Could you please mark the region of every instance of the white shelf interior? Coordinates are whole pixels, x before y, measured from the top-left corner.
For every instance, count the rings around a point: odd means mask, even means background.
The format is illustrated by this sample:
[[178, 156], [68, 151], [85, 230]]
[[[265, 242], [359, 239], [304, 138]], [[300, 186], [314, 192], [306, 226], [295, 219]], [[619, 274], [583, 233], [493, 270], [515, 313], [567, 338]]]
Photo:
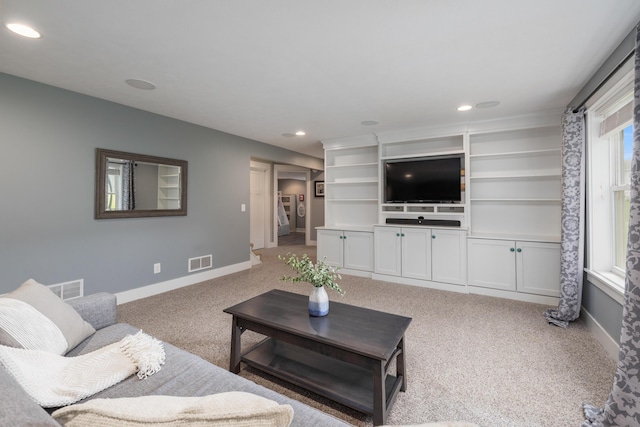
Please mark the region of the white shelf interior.
[[405, 158], [429, 156], [449, 154], [457, 154], [464, 153], [464, 141], [463, 134], [436, 138], [428, 138], [410, 141], [387, 143], [381, 145], [380, 156], [382, 160], [386, 159]]

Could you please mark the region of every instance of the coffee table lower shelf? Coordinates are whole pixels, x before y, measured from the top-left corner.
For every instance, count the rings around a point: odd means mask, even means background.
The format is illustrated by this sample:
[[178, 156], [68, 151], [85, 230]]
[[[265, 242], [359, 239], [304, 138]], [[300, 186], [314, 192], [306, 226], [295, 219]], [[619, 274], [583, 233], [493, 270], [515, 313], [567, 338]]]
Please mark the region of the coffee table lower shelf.
[[[248, 365], [356, 410], [370, 415], [374, 415], [374, 388], [373, 371], [300, 347], [282, 342], [271, 338], [267, 338], [244, 354], [241, 360]], [[386, 407], [391, 407], [398, 393], [403, 382], [402, 376], [387, 375], [385, 379]]]

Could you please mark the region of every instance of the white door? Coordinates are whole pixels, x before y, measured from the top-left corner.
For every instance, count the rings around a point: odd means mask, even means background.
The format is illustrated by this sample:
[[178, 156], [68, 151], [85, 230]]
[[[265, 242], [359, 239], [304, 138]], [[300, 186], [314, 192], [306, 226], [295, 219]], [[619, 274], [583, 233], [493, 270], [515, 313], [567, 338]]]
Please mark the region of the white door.
[[464, 232], [453, 230], [447, 230], [433, 229], [432, 234], [432, 280], [440, 282], [462, 285], [466, 284], [466, 237]]
[[396, 276], [401, 276], [401, 229], [394, 227], [374, 227], [374, 242], [375, 246], [374, 255], [375, 256], [374, 269], [375, 273]]
[[522, 242], [517, 242], [516, 252], [517, 274], [517, 291], [556, 297], [560, 297], [560, 244], [552, 243]]
[[266, 226], [265, 209], [266, 187], [265, 171], [261, 170], [255, 170], [252, 168], [250, 175], [250, 242], [254, 244], [253, 249], [260, 249], [265, 247], [265, 236]]
[[402, 242], [402, 276], [404, 277], [425, 280], [431, 280], [431, 242], [432, 238], [430, 229], [422, 229], [402, 228], [401, 234]]
[[349, 231], [345, 231], [343, 236], [344, 250], [344, 268], [366, 271], [373, 271], [373, 233], [369, 232]]
[[342, 268], [343, 266], [343, 232], [338, 230], [317, 230], [317, 254], [318, 260], [323, 260], [328, 264], [332, 266]]
[[471, 285], [496, 289], [511, 290], [516, 291], [515, 242], [510, 241], [483, 239], [468, 239], [468, 284]]

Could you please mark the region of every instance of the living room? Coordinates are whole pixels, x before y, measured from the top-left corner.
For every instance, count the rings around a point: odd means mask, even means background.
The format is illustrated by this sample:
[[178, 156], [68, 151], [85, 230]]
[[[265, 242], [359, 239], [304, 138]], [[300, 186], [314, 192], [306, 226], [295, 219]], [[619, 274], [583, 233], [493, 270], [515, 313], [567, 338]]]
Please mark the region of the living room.
[[[508, 92], [477, 91], [467, 102], [475, 103], [500, 99], [501, 104], [493, 109], [472, 109], [473, 116], [442, 116], [416, 102], [403, 108], [421, 110], [416, 115], [397, 118], [391, 98], [377, 95], [379, 107], [358, 111], [357, 126], [315, 136], [311, 125], [322, 115], [338, 122], [327, 105], [304, 112], [308, 117], [304, 124], [279, 121], [280, 130], [261, 137], [251, 136], [255, 125], [274, 102], [271, 91], [259, 105], [215, 97], [222, 86], [245, 85], [232, 67], [263, 68], [267, 53], [282, 47], [255, 45], [255, 60], [238, 53], [237, 62], [221, 63], [211, 59], [216, 53], [184, 58], [175, 44], [167, 48], [182, 65], [172, 71], [175, 77], [188, 68], [206, 67], [213, 81], [207, 90], [199, 110], [188, 115], [154, 94], [163, 90], [166, 51], [149, 51], [146, 64], [133, 61], [140, 52], [126, 49], [127, 39], [117, 40], [91, 31], [82, 19], [101, 14], [128, 28], [145, 13], [141, 10], [115, 13], [103, 4], [98, 10], [70, 0], [53, 12], [46, 3], [4, 1], [0, 13], [3, 25], [0, 46], [0, 121], [4, 159], [0, 184], [5, 200], [0, 211], [0, 264], [3, 275], [0, 293], [10, 292], [30, 277], [49, 285], [82, 280], [85, 295], [103, 292], [117, 293], [122, 303], [249, 269], [250, 161], [254, 160], [318, 170], [325, 170], [321, 140], [416, 128], [435, 123], [467, 123], [507, 118], [540, 111], [527, 111], [522, 102], [507, 102]], [[189, 161], [187, 216], [95, 220], [95, 150], [99, 148], [151, 155]], [[583, 39], [569, 64], [558, 64], [565, 70], [573, 67], [578, 77], [544, 82], [560, 94], [544, 104], [537, 94], [529, 94], [531, 101], [557, 116], [559, 125], [562, 111], [626, 37], [640, 19], [640, 6], [630, 0], [614, 4], [596, 0], [568, 24]], [[585, 279], [582, 304], [597, 325], [593, 328], [610, 354], [617, 352], [622, 314], [622, 294], [612, 296], [594, 282]], [[268, 86], [272, 74], [286, 74], [291, 81], [313, 68], [322, 68], [326, 79], [335, 83], [335, 103], [348, 103], [352, 96], [334, 66], [339, 56], [293, 68], [280, 64], [250, 77]], [[342, 42], [330, 36], [331, 18], [338, 9], [346, 21], [359, 19], [358, 10], [369, 6], [361, 2], [346, 9], [335, 3], [335, 9], [312, 7], [312, 27], [324, 35], [332, 50]], [[544, 21], [557, 14], [555, 2], [533, 3], [513, 16], [525, 22], [525, 14], [543, 10], [531, 20], [537, 23], [537, 32], [544, 32]], [[20, 18], [43, 31], [41, 40], [20, 39], [3, 27], [7, 20]], [[496, 68], [503, 70], [502, 81], [512, 77], [511, 66], [519, 61], [500, 56], [511, 49], [523, 57], [536, 55], [521, 52], [526, 48], [507, 42], [487, 63], [503, 60]], [[84, 37], [97, 53], [89, 64], [64, 40]], [[244, 41], [246, 25], [216, 30], [216, 36], [225, 43]], [[206, 124], [208, 116], [221, 116], [236, 115], [239, 123], [225, 131]], [[211, 255], [211, 268], [194, 274], [187, 273], [188, 259]], [[384, 1], [376, 5], [391, 14], [396, 27], [409, 12]], [[137, 90], [123, 83], [130, 77], [159, 83], [154, 91]], [[458, 41], [459, 50], [435, 51], [444, 60], [459, 61], [469, 38]], [[130, 69], [111, 69], [112, 55], [123, 50], [128, 54], [116, 60], [133, 63]], [[416, 45], [386, 60], [395, 61], [422, 54]], [[400, 98], [417, 89], [399, 86], [402, 74], [390, 84]], [[440, 99], [440, 82], [420, 93], [425, 104], [431, 95]], [[535, 44], [542, 59], [544, 50], [569, 51], [569, 43], [559, 46]], [[457, 91], [446, 108], [454, 110], [466, 96]], [[312, 143], [313, 155], [296, 151], [296, 142]], [[442, 2], [429, 2], [431, 19], [445, 7]], [[192, 91], [175, 97], [175, 105], [188, 105]], [[459, 13], [459, 26], [476, 21], [476, 16]], [[510, 2], [494, 2], [486, 9], [507, 10]], [[471, 73], [461, 70], [450, 79], [457, 84]], [[375, 58], [373, 46], [355, 56]], [[309, 136], [280, 136], [294, 132], [301, 126]], [[305, 29], [305, 22], [295, 24], [288, 36]], [[275, 6], [262, 6], [269, 10], [290, 7], [285, 1]], [[242, 22], [242, 9], [235, 11], [234, 24]], [[384, 21], [378, 9], [371, 27]], [[394, 119], [393, 128], [372, 129]], [[368, 67], [382, 66], [383, 59], [367, 62]], [[370, 119], [380, 120], [380, 125], [359, 125]], [[47, 13], [60, 21], [45, 25]], [[168, 10], [163, 19], [168, 27], [173, 20]], [[349, 49], [366, 42], [354, 37]], [[279, 22], [279, 13], [273, 12], [271, 26]], [[544, 63], [540, 71], [555, 67], [556, 63]], [[483, 86], [473, 76], [468, 86]], [[185, 18], [194, 12], [181, 10], [179, 16]], [[293, 110], [304, 102], [292, 99]], [[98, 71], [110, 71], [112, 81]], [[69, 30], [71, 20], [81, 27]], [[575, 24], [583, 17], [590, 25]], [[524, 45], [533, 41], [521, 34]], [[160, 272], [154, 272], [154, 264], [161, 264]], [[153, 29], [162, 34], [162, 24]], [[300, 87], [313, 85], [300, 81]], [[188, 76], [181, 82], [188, 87]], [[541, 97], [552, 97], [547, 91]]]

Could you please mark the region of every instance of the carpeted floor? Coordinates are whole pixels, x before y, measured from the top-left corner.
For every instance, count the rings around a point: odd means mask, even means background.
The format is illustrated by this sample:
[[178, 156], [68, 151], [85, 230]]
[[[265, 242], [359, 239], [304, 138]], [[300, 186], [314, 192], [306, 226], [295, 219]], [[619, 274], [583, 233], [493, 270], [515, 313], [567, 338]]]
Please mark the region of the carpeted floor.
[[[542, 316], [545, 306], [536, 304], [408, 286], [345, 275], [340, 283], [347, 294], [343, 297], [329, 290], [329, 299], [412, 317], [413, 321], [406, 334], [408, 388], [398, 398], [388, 417], [388, 424], [411, 424], [450, 420], [474, 422], [483, 427], [543, 427], [578, 426], [584, 419], [581, 408], [582, 401], [602, 406], [612, 388], [615, 364], [588, 331], [582, 321], [574, 322], [567, 330], [548, 325]], [[277, 255], [292, 252], [301, 255], [305, 252], [315, 259], [315, 247], [288, 246], [262, 250], [262, 263], [248, 270], [119, 306], [119, 320], [129, 323], [161, 339], [198, 355], [221, 367], [228, 368], [230, 344], [231, 316], [221, 312], [225, 308], [274, 288], [309, 294], [310, 286], [278, 281], [279, 276], [293, 273], [277, 259]], [[357, 426], [371, 426], [371, 418], [249, 368], [243, 367], [242, 376], [329, 413]], [[262, 337], [247, 331], [243, 336], [243, 348], [259, 341]]]

